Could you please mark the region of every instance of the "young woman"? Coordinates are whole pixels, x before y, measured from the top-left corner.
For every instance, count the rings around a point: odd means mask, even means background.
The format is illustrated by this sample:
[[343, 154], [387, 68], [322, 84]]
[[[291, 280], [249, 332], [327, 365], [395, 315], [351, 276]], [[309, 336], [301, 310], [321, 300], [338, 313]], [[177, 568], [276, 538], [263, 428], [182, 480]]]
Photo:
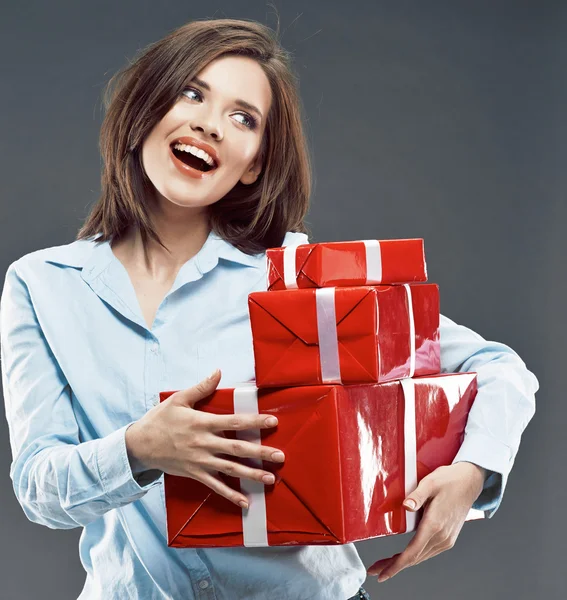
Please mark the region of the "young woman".
[[[1, 303], [1, 338], [3, 387], [13, 458], [11, 473], [15, 493], [28, 519], [52, 528], [83, 527], [79, 554], [87, 575], [81, 598], [331, 600], [368, 597], [360, 587], [368, 574], [353, 545], [252, 548], [177, 549], [167, 548], [163, 485], [163, 472], [197, 479], [238, 505], [247, 502], [246, 496], [222, 483], [219, 472], [262, 481], [269, 472], [248, 467], [235, 457], [253, 457], [278, 463], [286, 459], [278, 449], [245, 442], [235, 447], [221, 432], [274, 426], [265, 415], [215, 416], [192, 409], [195, 402], [213, 392], [223, 375], [223, 388], [255, 377], [247, 303], [248, 293], [266, 288], [265, 248], [308, 242], [304, 222], [310, 191], [310, 168], [295, 81], [288, 57], [269, 28], [249, 21], [217, 20], [190, 22], [148, 48], [115, 78], [101, 133], [103, 164], [102, 195], [73, 243], [31, 252], [8, 268]], [[493, 515], [498, 508], [523, 430], [533, 415], [537, 380], [511, 348], [490, 341], [442, 316], [441, 323], [442, 371], [478, 371], [479, 391], [469, 417], [464, 442], [452, 465], [433, 471], [407, 499], [425, 510], [417, 532], [404, 552], [375, 563], [368, 572], [386, 577], [452, 547], [471, 506]], [[160, 390], [182, 389], [160, 404]]]

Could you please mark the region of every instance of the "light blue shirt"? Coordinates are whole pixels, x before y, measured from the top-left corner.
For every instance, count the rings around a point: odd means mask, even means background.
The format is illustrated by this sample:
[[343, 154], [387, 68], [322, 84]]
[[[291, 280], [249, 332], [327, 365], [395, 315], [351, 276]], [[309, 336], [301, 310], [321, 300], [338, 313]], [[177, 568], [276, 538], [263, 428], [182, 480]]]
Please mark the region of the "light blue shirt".
[[[159, 402], [159, 391], [192, 387], [220, 366], [223, 375], [219, 388], [254, 378], [253, 350], [247, 300], [249, 293], [266, 289], [266, 255], [247, 256], [212, 232], [198, 254], [183, 265], [148, 330], [127, 271], [111, 250], [110, 244], [83, 240], [30, 253], [9, 265], [0, 303], [0, 330], [2, 381], [13, 458], [10, 474], [17, 499], [29, 520], [55, 529], [84, 528], [80, 540], [80, 558], [88, 576], [79, 599], [269, 600], [341, 600], [354, 595], [367, 576], [354, 545], [253, 548], [176, 549], [167, 547], [163, 474], [145, 473], [134, 479], [125, 448], [125, 429]], [[492, 516], [499, 506], [523, 431], [534, 413], [538, 381], [515, 352], [503, 344], [484, 340], [480, 335], [441, 316], [441, 371], [477, 371], [479, 390], [468, 420], [464, 442], [454, 461], [470, 461], [492, 471], [475, 506]], [[288, 233], [282, 245], [308, 243], [306, 234]]]

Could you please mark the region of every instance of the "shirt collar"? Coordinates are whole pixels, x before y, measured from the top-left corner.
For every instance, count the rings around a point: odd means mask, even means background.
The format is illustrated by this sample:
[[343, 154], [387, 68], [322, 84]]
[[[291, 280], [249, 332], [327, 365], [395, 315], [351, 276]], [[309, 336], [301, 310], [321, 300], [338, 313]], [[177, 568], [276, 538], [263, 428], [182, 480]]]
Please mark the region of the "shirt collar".
[[[97, 235], [85, 240], [77, 240], [69, 244], [50, 248], [47, 252], [46, 261], [65, 266], [88, 270], [91, 276], [96, 277], [101, 271], [105, 269], [112, 260], [117, 260], [112, 251], [109, 242], [96, 242]], [[253, 255], [246, 254], [219, 236], [211, 230], [204, 245], [194, 257], [197, 269], [203, 274], [215, 267], [220, 259], [259, 269], [265, 260], [265, 252]]]

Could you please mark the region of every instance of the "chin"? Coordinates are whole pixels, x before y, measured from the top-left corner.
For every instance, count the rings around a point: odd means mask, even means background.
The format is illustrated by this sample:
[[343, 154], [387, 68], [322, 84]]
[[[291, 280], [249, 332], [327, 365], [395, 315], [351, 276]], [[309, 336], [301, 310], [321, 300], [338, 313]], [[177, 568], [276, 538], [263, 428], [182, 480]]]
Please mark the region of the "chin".
[[204, 208], [212, 203], [210, 202], [196, 200], [195, 198], [186, 198], [175, 196], [173, 197], [164, 197], [164, 200], [181, 208], [187, 208], [200, 209]]
[[183, 193], [178, 191], [162, 190], [164, 191], [159, 191], [157, 196], [161, 204], [166, 203], [173, 204], [181, 208], [187, 208], [202, 209], [217, 201], [219, 199], [212, 199], [208, 197], [202, 198], [196, 197], [195, 194], [191, 194], [186, 191]]

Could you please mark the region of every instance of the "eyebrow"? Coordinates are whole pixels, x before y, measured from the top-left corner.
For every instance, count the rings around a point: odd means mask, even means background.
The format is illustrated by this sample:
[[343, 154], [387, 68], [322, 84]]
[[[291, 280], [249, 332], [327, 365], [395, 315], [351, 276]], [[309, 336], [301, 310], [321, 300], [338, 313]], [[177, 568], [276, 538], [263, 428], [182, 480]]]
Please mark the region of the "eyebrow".
[[[236, 99], [235, 103], [241, 107], [256, 113], [262, 118], [263, 118], [262, 112], [255, 106], [241, 99]], [[193, 77], [192, 81], [201, 87], [209, 91], [212, 90], [211, 89], [208, 83], [202, 80], [197, 77]]]

